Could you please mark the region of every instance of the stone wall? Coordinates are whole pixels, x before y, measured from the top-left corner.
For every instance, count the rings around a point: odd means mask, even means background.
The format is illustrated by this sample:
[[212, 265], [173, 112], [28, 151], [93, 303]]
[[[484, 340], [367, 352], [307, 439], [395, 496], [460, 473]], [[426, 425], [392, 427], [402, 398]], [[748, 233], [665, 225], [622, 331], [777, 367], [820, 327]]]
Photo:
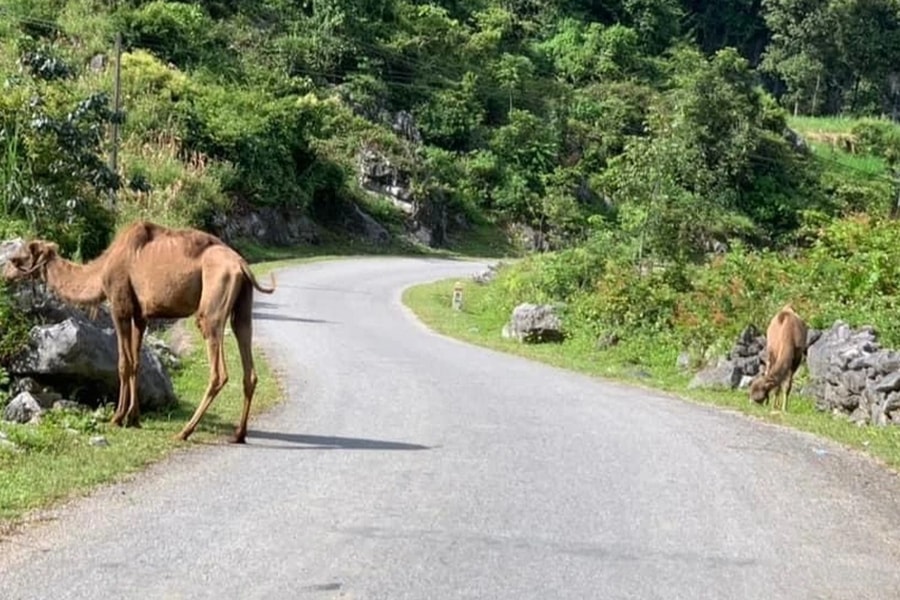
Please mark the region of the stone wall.
[[854, 330], [842, 321], [837, 321], [831, 328], [823, 332], [819, 340], [808, 349], [807, 361], [810, 377], [810, 383], [805, 392], [814, 397], [817, 409], [843, 415], [856, 422], [883, 425], [900, 422], [900, 353], [894, 350], [880, 348], [874, 328], [866, 326]]
[[[839, 319], [828, 329], [821, 331], [810, 328], [806, 361], [809, 382], [802, 388], [795, 387], [793, 392], [812, 398], [818, 410], [844, 416], [857, 423], [879, 425], [900, 423], [900, 352], [882, 348], [878, 341], [876, 332], [870, 325], [854, 329]], [[750, 325], [738, 338], [728, 355], [698, 372], [690, 382], [689, 387], [746, 388], [759, 373], [765, 350], [765, 337]], [[684, 355], [678, 359], [680, 365], [686, 367], [688, 360]]]

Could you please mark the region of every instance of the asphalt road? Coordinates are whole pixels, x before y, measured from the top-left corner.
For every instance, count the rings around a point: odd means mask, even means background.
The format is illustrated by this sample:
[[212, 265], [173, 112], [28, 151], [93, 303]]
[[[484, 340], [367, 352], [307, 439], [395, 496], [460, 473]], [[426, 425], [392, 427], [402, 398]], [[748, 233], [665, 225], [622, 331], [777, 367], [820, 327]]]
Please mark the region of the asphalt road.
[[257, 298], [257, 337], [285, 373], [288, 402], [251, 423], [247, 446], [211, 446], [178, 455], [155, 466], [133, 482], [110, 486], [55, 511], [55, 520], [33, 526], [0, 545], [0, 597], [4, 599], [286, 599], [314, 598], [450, 599], [849, 599], [900, 598], [900, 482], [869, 460], [812, 437], [641, 390], [607, 383], [453, 341], [429, 332], [400, 305], [400, 288], [413, 282], [473, 273], [477, 264], [424, 259], [365, 259], [312, 264], [281, 272], [277, 294]]

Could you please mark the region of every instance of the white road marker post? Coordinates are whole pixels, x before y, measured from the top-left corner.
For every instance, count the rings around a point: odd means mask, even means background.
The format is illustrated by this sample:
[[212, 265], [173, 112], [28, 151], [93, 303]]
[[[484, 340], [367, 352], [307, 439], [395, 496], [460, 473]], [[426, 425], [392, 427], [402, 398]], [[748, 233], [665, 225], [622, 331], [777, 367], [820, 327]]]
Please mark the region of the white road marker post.
[[461, 282], [457, 281], [454, 286], [453, 290], [452, 307], [455, 311], [460, 311], [462, 307], [463, 297], [463, 287]]

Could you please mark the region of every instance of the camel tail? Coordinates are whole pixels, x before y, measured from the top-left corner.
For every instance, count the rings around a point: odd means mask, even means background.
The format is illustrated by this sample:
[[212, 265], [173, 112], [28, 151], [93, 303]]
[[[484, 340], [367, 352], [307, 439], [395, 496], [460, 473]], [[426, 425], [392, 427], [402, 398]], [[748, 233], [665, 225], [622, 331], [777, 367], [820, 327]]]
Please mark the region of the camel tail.
[[271, 288], [266, 288], [260, 285], [248, 265], [243, 261], [241, 267], [245, 275], [249, 280], [255, 289], [266, 294], [270, 294], [274, 292], [276, 288], [276, 283], [274, 273], [270, 273], [270, 278], [272, 286]]

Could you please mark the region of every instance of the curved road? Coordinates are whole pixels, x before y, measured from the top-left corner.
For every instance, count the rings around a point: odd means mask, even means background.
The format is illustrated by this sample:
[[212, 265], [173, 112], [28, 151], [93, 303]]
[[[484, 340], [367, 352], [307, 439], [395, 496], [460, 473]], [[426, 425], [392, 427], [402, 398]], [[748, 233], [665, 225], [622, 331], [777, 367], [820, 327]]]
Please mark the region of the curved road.
[[213, 446], [178, 455], [155, 466], [134, 482], [110, 486], [55, 511], [57, 519], [33, 526], [0, 545], [0, 599], [297, 599], [301, 598], [404, 599], [482, 598], [487, 599], [884, 599], [900, 597], [900, 485], [897, 478], [862, 457], [812, 437], [649, 392], [607, 383], [453, 341], [428, 332], [400, 305], [400, 288], [414, 282], [473, 273], [478, 264], [428, 259], [363, 259], [311, 264], [281, 272], [277, 294], [257, 299], [257, 337], [284, 373], [289, 402], [252, 422], [247, 446]]

